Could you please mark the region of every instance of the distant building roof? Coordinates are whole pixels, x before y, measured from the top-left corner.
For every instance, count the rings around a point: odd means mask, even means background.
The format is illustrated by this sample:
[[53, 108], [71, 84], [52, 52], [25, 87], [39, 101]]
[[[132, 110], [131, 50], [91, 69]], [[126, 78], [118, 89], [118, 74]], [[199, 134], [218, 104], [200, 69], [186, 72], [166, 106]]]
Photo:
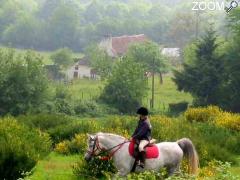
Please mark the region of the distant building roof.
[[147, 40], [147, 37], [143, 34], [139, 34], [141, 35], [124, 36], [116, 37], [112, 37], [112, 49], [114, 54], [117, 55], [122, 55], [126, 53], [128, 49], [130, 44], [133, 43], [139, 42], [143, 42]]
[[77, 65], [89, 66], [89, 59], [85, 56], [81, 58], [77, 58], [73, 60], [77, 63], [74, 64]]
[[114, 56], [114, 57], [124, 55], [127, 51], [131, 43], [144, 42], [148, 40], [148, 39], [144, 34], [140, 34], [138, 35], [130, 35], [132, 36], [125, 35], [117, 37], [110, 37], [107, 39], [103, 40], [100, 44], [100, 46], [106, 49], [109, 55]]
[[162, 54], [169, 57], [180, 57], [180, 48], [163, 48], [162, 50]]

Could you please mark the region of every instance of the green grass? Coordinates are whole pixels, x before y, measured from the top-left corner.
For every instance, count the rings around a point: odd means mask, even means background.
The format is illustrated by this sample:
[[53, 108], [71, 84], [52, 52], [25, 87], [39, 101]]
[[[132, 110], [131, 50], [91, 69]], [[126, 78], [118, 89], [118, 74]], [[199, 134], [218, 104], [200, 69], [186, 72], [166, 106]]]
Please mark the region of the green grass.
[[[167, 110], [169, 102], [170, 103], [177, 103], [182, 101], [186, 101], [190, 103], [191, 105], [192, 101], [192, 96], [188, 93], [180, 92], [178, 91], [176, 86], [173, 81], [172, 82], [171, 76], [165, 76], [163, 80], [163, 84], [160, 84], [159, 79], [160, 78], [156, 78], [155, 85], [155, 108], [156, 110], [160, 110], [162, 111]], [[98, 97], [104, 87], [104, 82], [100, 81], [84, 79], [80, 79], [78, 80], [73, 82], [73, 84], [69, 85], [69, 88], [72, 94], [75, 99], [85, 99], [83, 100], [93, 99], [94, 97]], [[148, 92], [147, 97], [144, 98], [143, 105], [149, 107], [150, 107], [151, 91], [151, 79], [149, 79], [148, 84], [149, 88]]]
[[[38, 54], [43, 58], [43, 62], [45, 65], [49, 65], [53, 64], [53, 63], [50, 57], [53, 52], [51, 51], [38, 51], [30, 49], [28, 49], [36, 53], [37, 54]], [[13, 49], [15, 50], [17, 54], [21, 55], [27, 52], [29, 50], [27, 49]], [[73, 58], [82, 58], [84, 55], [82, 53], [78, 52], [77, 53], [73, 53]], [[7, 48], [5, 47], [4, 47], [0, 46], [0, 48]]]
[[73, 180], [77, 179], [76, 176], [74, 176], [72, 169], [72, 165], [79, 160], [79, 156], [75, 155], [67, 156], [60, 155], [52, 152], [50, 155], [43, 160], [39, 161], [33, 172], [33, 175], [30, 176], [29, 179], [34, 180]]
[[[154, 102], [155, 109], [160, 110], [158, 109], [163, 110], [167, 108], [169, 103], [177, 103], [183, 101], [189, 102], [191, 105], [192, 101], [192, 97], [189, 93], [181, 92], [178, 91], [176, 86], [174, 82], [172, 80], [170, 75], [167, 75], [163, 77], [163, 84], [160, 84], [160, 82], [159, 78], [156, 78], [155, 83], [155, 104]], [[144, 99], [144, 105], [149, 107], [150, 106], [151, 92], [151, 80], [150, 78], [148, 83], [149, 85], [149, 89], [147, 98]]]
[[100, 94], [104, 86], [104, 84], [102, 81], [94, 80], [84, 79], [81, 79], [73, 81], [73, 83], [69, 85], [69, 89], [71, 93], [74, 98], [74, 99], [79, 100], [90, 100], [98, 97]]
[[238, 160], [238, 164], [234, 166], [231, 167], [230, 171], [232, 174], [240, 176], [240, 156], [236, 157]]

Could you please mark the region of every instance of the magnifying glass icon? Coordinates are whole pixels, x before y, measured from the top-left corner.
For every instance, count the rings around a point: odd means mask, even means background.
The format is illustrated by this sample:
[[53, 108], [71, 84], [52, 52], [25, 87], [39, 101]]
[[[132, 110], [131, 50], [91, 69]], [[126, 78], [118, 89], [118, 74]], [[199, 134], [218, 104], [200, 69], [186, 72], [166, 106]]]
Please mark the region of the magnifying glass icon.
[[230, 3], [230, 7], [226, 10], [228, 14], [232, 9], [239, 7], [238, 6], [238, 2], [234, 0], [235, 1], [233, 1]]

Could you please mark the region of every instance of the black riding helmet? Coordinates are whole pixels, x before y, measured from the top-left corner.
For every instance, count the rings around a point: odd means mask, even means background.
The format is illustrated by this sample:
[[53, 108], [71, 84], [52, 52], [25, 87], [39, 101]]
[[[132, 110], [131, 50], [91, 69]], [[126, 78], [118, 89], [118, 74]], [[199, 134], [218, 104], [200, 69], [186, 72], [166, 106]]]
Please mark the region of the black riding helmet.
[[148, 109], [144, 107], [141, 107], [137, 110], [137, 114], [147, 116], [149, 114]]

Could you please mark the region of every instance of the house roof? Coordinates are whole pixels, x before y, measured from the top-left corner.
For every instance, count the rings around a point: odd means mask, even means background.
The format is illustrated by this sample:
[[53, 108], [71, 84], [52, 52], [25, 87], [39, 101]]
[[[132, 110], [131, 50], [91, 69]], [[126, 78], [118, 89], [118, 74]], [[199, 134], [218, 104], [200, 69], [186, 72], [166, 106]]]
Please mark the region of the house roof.
[[77, 65], [89, 66], [89, 60], [85, 55], [83, 58], [75, 59], [76, 63], [74, 64]]
[[126, 35], [118, 37], [113, 37], [111, 38], [112, 42], [112, 51], [114, 55], [115, 56], [122, 55], [126, 53], [128, 49], [130, 44], [133, 43], [139, 42], [143, 42], [147, 40], [147, 37], [143, 34], [138, 34], [140, 35], [136, 35], [128, 36]]

